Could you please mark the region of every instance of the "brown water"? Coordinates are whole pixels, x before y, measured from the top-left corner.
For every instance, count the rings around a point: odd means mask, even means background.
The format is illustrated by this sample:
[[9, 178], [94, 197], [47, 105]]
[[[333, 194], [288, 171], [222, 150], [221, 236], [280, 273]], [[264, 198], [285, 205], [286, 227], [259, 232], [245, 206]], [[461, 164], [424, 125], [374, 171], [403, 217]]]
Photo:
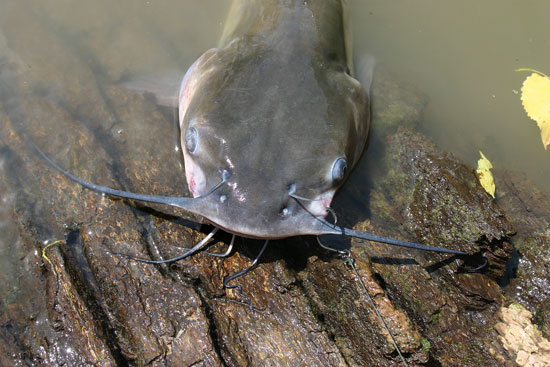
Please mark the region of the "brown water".
[[[352, 8], [355, 52], [369, 53], [401, 79], [414, 85], [428, 96], [429, 103], [420, 125], [422, 130], [446, 149], [473, 164], [481, 149], [496, 167], [522, 171], [550, 194], [550, 152], [544, 151], [536, 124], [524, 114], [518, 93], [526, 74], [513, 72], [518, 67], [528, 67], [550, 73], [550, 34], [547, 27], [550, 1], [475, 1], [445, 2], [430, 0], [354, 0], [349, 2]], [[226, 0], [115, 1], [23, 0], [1, 0], [0, 5], [0, 56], [7, 57], [12, 70], [31, 88], [70, 102], [72, 93], [85, 93], [91, 80], [81, 73], [90, 73], [114, 83], [130, 77], [173, 74], [182, 75], [187, 67], [206, 49], [216, 46], [229, 4]], [[25, 261], [25, 249], [18, 248], [17, 227], [9, 215], [14, 204], [12, 193], [2, 190], [0, 213], [0, 290], [5, 306], [12, 299], [26, 296], [25, 284], [20, 282], [28, 268], [34, 265]], [[77, 63], [67, 59], [66, 52], [56, 52], [56, 47], [72, 49], [72, 57], [84, 60], [89, 69], [71, 69]], [[2, 175], [14, 175], [1, 160], [0, 165]], [[4, 97], [11, 86], [3, 84]], [[35, 118], [49, 118], [45, 113]], [[17, 53], [10, 53], [9, 49], [18, 49]]]

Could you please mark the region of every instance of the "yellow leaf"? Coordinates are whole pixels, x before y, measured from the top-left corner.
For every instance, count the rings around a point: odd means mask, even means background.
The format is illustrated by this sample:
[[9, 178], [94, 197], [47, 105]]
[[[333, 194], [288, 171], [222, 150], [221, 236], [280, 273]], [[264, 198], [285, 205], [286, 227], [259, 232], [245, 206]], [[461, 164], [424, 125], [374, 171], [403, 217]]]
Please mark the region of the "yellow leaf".
[[541, 135], [543, 143], [546, 151], [549, 146], [550, 146], [550, 120], [545, 120], [547, 121], [538, 122], [538, 125], [541, 131]]
[[525, 79], [521, 90], [522, 94], [521, 98], [523, 103], [524, 108], [529, 117], [536, 121], [550, 121], [550, 79], [535, 73], [534, 73]]
[[478, 160], [478, 167], [476, 171], [478, 179], [479, 179], [480, 183], [487, 193], [489, 193], [494, 199], [495, 195], [495, 185], [493, 177], [490, 169], [494, 168], [491, 163], [484, 155], [480, 150], [481, 159]]
[[546, 150], [550, 144], [550, 78], [539, 73], [533, 73], [525, 79], [521, 90], [522, 94], [521, 98], [524, 109], [529, 117], [536, 121], [541, 131], [541, 138]]
[[489, 170], [493, 168], [492, 164], [491, 163], [484, 155], [480, 150], [481, 159], [478, 160], [478, 170]]

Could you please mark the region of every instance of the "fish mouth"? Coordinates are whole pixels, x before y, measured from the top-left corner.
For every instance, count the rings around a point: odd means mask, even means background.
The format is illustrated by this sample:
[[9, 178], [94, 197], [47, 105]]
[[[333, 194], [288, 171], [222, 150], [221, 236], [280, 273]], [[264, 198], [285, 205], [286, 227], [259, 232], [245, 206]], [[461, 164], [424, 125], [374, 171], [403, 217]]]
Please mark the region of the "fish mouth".
[[269, 223], [263, 222], [256, 222], [248, 220], [228, 223], [224, 218], [212, 218], [205, 213], [201, 215], [209, 222], [213, 225], [220, 228], [229, 233], [242, 237], [254, 239], [268, 239], [272, 240], [304, 235], [319, 235], [333, 233], [333, 229], [327, 226], [328, 222], [325, 221], [324, 216], [313, 216], [309, 213], [305, 212], [291, 218], [280, 220], [276, 219]]

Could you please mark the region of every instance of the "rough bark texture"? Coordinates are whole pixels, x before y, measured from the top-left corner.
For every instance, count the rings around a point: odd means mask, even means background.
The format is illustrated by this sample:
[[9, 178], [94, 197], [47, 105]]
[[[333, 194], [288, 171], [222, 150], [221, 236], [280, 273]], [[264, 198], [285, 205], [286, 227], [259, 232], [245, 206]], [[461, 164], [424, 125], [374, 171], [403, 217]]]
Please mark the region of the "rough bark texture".
[[525, 305], [534, 315], [535, 320], [546, 338], [550, 338], [550, 266], [550, 199], [543, 194], [535, 185], [522, 174], [508, 171], [497, 171], [495, 177], [499, 190], [497, 196], [498, 201], [517, 231], [514, 242], [517, 248], [513, 261], [509, 264], [509, 270], [512, 274], [511, 284], [507, 284], [506, 293], [511, 299]]
[[[237, 240], [237, 250], [226, 260], [200, 254], [170, 266], [144, 264], [116, 255], [121, 253], [143, 258], [170, 258], [196, 243], [210, 228], [186, 227], [186, 220], [200, 220], [166, 208], [116, 200], [86, 191], [47, 166], [22, 137], [28, 135], [55, 161], [83, 179], [131, 191], [169, 195], [188, 195], [180, 158], [173, 148], [177, 140], [171, 120], [152, 101], [115, 85], [93, 55], [74, 48], [85, 46], [61, 39], [54, 26], [30, 19], [30, 33], [12, 37], [0, 54], [0, 145], [1, 169], [0, 184], [2, 235], [10, 248], [2, 251], [2, 263], [17, 264], [13, 273], [2, 276], [0, 314], [0, 364], [50, 366], [401, 366], [387, 331], [377, 317], [356, 274], [341, 259], [318, 248], [315, 238], [293, 238], [271, 244], [257, 268], [237, 281], [243, 293], [222, 288], [223, 278], [248, 266], [262, 242]], [[452, 257], [351, 240], [351, 250], [360, 276], [410, 365], [441, 366], [501, 366], [516, 359], [505, 349], [494, 326], [499, 321], [498, 312], [507, 299], [520, 301], [535, 314], [535, 320], [548, 337], [549, 206], [541, 194], [509, 172], [498, 176], [499, 206], [482, 190], [471, 168], [440, 149], [413, 129], [425, 100], [409, 88], [398, 87], [386, 73], [379, 73], [375, 85], [375, 118], [371, 149], [378, 153], [365, 156], [335, 202], [340, 221], [369, 232], [461, 250], [477, 256], [466, 266], [477, 266], [483, 253], [490, 265], [478, 274], [461, 271]], [[519, 260], [516, 279], [504, 291], [499, 285], [514, 250], [510, 241], [514, 228], [518, 231]], [[223, 251], [231, 237], [219, 235], [213, 250]], [[336, 247], [336, 239], [328, 237], [325, 241]], [[63, 67], [47, 64], [50, 58]], [[42, 55], [39, 63], [32, 55]]]

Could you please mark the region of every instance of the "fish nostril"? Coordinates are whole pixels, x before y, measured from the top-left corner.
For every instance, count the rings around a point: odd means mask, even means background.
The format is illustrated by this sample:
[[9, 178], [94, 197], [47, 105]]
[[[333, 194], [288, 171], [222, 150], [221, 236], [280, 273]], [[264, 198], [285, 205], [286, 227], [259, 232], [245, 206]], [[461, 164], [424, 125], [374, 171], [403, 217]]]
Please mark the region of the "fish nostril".
[[290, 213], [290, 212], [289, 208], [285, 207], [280, 211], [280, 215], [281, 215], [285, 217], [289, 215]]

